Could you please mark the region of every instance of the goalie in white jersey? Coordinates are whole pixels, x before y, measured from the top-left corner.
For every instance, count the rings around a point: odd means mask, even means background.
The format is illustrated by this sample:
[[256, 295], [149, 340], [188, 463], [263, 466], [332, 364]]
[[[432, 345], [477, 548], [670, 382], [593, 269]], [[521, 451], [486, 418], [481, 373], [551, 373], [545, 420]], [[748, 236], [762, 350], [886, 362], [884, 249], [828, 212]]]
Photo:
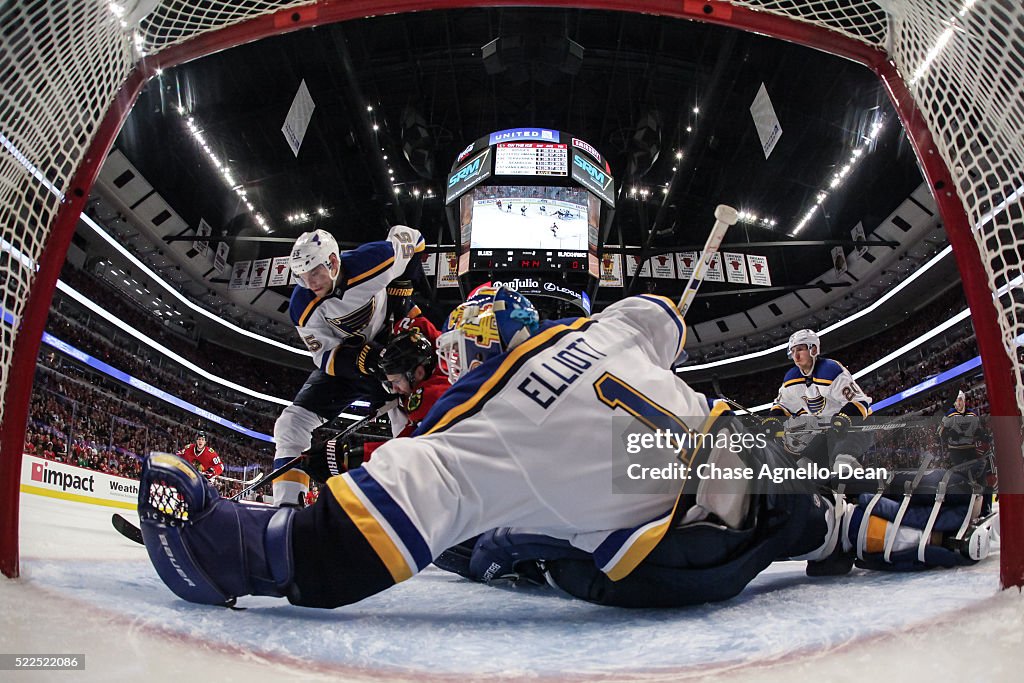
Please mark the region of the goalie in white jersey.
[[[673, 302], [657, 296], [637, 296], [620, 301], [594, 317], [541, 323], [530, 301], [513, 290], [484, 288], [453, 312], [438, 343], [440, 359], [453, 383], [411, 438], [396, 439], [380, 447], [362, 468], [331, 478], [314, 506], [301, 510], [254, 507], [222, 500], [184, 463], [167, 455], [147, 459], [140, 484], [140, 517], [149, 555], [164, 582], [183, 599], [206, 604], [232, 604], [237, 596], [251, 594], [283, 596], [299, 606], [332, 607], [352, 603], [411, 577], [451, 546], [497, 527], [529, 528], [551, 541], [542, 553], [553, 582], [583, 599], [614, 605], [683, 605], [724, 599], [734, 595], [776, 558], [823, 559], [836, 550], [842, 506], [808, 491], [805, 482], [727, 482], [725, 489], [692, 480], [648, 494], [613, 494], [613, 415], [631, 415], [650, 427], [668, 421], [693, 432], [742, 431], [720, 402], [713, 406], [670, 370], [683, 350], [687, 329]], [[777, 448], [751, 454], [701, 448], [688, 455], [689, 461], [740, 462], [755, 456], [763, 463], [793, 465]]]
[[[411, 290], [391, 293], [389, 285], [397, 278], [410, 277], [410, 271], [420, 267], [419, 254], [426, 247], [418, 230], [403, 226], [393, 226], [386, 240], [366, 244], [341, 254], [333, 236], [323, 229], [304, 233], [294, 243], [289, 265], [299, 282], [292, 292], [289, 313], [298, 334], [311, 353], [315, 369], [275, 423], [275, 469], [310, 448], [312, 431], [333, 418], [358, 398], [382, 405], [387, 398], [381, 383], [383, 377], [377, 366], [383, 340], [379, 338], [390, 333], [389, 295], [398, 300], [411, 295]], [[275, 505], [296, 505], [304, 499], [309, 487], [309, 477], [304, 471], [293, 469], [273, 481]]]

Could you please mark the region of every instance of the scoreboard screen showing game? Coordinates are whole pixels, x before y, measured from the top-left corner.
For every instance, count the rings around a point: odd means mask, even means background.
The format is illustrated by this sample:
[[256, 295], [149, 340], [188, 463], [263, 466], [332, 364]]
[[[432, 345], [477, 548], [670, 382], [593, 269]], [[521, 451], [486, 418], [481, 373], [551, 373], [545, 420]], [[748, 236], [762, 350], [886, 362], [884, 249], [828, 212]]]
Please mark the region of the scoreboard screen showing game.
[[584, 188], [565, 186], [478, 186], [461, 198], [461, 253], [469, 256], [464, 262], [468, 270], [559, 270], [587, 272], [587, 256], [596, 233], [591, 228], [590, 211], [600, 209]]
[[531, 176], [568, 176], [568, 145], [556, 143], [538, 142], [510, 142], [496, 145], [494, 175]]

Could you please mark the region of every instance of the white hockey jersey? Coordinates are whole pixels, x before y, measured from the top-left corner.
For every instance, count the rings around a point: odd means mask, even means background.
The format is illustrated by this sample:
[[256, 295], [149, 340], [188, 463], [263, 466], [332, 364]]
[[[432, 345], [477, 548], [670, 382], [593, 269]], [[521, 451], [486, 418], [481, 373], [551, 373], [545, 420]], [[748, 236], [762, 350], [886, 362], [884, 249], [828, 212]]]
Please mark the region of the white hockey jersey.
[[386, 286], [390, 281], [402, 275], [411, 260], [426, 247], [419, 231], [409, 227], [398, 225], [391, 228], [386, 240], [368, 243], [339, 255], [343, 270], [334, 292], [326, 297], [318, 297], [310, 290], [298, 284], [293, 291], [290, 303], [290, 316], [303, 342], [312, 353], [314, 365], [331, 376], [342, 370], [341, 364], [352, 365], [352, 358], [339, 359], [339, 355], [355, 355], [365, 342], [377, 336], [386, 325], [387, 303]]
[[491, 528], [514, 525], [563, 539], [594, 554], [597, 565], [615, 580], [630, 573], [668, 529], [677, 493], [613, 494], [613, 415], [675, 415], [699, 432], [710, 414], [708, 401], [669, 370], [685, 345], [686, 327], [673, 302], [646, 294], [617, 302], [596, 316], [543, 324], [540, 331], [508, 353], [493, 358], [466, 374], [441, 397], [413, 438], [394, 440], [380, 447], [364, 467], [328, 481], [329, 489], [375, 550], [396, 581], [404, 580], [429, 564], [442, 550]]
[[871, 412], [871, 399], [863, 392], [850, 373], [843, 365], [831, 359], [818, 357], [810, 374], [805, 376], [798, 367], [793, 367], [787, 372], [771, 412], [794, 416], [809, 414], [819, 418], [828, 419], [841, 412], [854, 416], [867, 417]]

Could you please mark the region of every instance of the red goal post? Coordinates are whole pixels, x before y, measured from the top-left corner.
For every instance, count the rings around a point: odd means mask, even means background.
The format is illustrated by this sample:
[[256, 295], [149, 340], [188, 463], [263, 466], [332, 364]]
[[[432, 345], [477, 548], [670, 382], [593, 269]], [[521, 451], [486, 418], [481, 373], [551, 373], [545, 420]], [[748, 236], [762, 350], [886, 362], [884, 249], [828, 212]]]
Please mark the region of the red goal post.
[[699, 2], [692, 0], [613, 0], [500, 2], [447, 0], [322, 0], [316, 3], [261, 0], [204, 0], [200, 2], [28, 0], [0, 5], [0, 216], [0, 285], [4, 318], [0, 332], [0, 571], [11, 577], [18, 576], [18, 508], [21, 462], [35, 362], [56, 281], [81, 212], [104, 159], [141, 88], [159, 69], [271, 35], [373, 15], [452, 8], [521, 5], [641, 12], [676, 19], [706, 21], [806, 45], [862, 63], [878, 75], [887, 88], [935, 196], [961, 275], [982, 357], [992, 416], [1007, 416], [996, 422], [996, 449], [1000, 478], [1001, 578], [1002, 586], [1024, 585], [1024, 475], [1020, 417], [1024, 412], [1024, 394], [1018, 348], [1024, 332], [1021, 274], [1024, 227], [1024, 117], [1019, 86], [1024, 70], [1024, 56], [1018, 36], [1024, 23], [1020, 0], [927, 0], [884, 4], [899, 14], [887, 15], [879, 3], [862, 0], [749, 0]]

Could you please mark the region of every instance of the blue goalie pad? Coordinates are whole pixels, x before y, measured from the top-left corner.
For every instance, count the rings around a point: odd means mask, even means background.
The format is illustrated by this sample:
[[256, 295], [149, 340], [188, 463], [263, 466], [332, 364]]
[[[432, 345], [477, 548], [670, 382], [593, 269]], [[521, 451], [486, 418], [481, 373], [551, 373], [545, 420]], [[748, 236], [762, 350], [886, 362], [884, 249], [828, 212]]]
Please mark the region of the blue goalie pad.
[[291, 582], [293, 573], [290, 543], [293, 510], [250, 506], [223, 499], [204, 477], [182, 459], [168, 455], [155, 455], [144, 461], [141, 476], [138, 508], [143, 538], [149, 557], [162, 581], [180, 598], [193, 603], [231, 606], [237, 597], [250, 594], [284, 597]]

